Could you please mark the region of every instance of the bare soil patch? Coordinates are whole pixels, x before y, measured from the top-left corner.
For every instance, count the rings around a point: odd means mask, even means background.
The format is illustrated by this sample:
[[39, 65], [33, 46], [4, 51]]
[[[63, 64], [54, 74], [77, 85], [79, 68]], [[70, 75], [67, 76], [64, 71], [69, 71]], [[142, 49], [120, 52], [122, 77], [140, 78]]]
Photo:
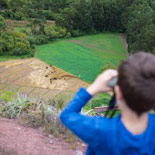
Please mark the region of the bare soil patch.
[[[70, 89], [75, 92], [81, 87], [79, 86], [83, 86], [87, 87], [88, 85], [89, 84], [81, 80], [77, 77], [58, 68], [54, 66], [50, 66], [47, 64], [35, 58], [31, 58], [33, 59], [29, 59], [13, 60], [4, 62], [0, 62], [0, 70], [3, 70], [0, 74], [0, 83], [2, 84], [6, 84], [24, 86], [39, 88], [50, 89], [62, 90], [62, 91], [66, 90], [70, 90]], [[76, 87], [73, 86], [76, 84]]]

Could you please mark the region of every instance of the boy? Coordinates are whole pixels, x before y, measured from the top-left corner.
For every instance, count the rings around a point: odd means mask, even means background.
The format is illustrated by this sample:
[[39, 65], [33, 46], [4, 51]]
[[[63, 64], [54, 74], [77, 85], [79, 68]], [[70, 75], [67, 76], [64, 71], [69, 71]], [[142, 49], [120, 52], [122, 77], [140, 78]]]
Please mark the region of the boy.
[[[155, 56], [141, 52], [132, 55], [124, 62], [119, 66], [118, 71], [114, 70], [108, 70], [101, 74], [95, 81], [95, 82], [86, 89], [85, 88], [81, 88], [70, 103], [67, 106], [60, 116], [61, 122], [86, 143], [88, 144], [87, 155], [155, 155], [155, 115], [147, 113], [155, 107]], [[92, 117], [84, 116], [79, 113], [83, 106], [96, 94], [102, 92], [107, 92], [112, 90], [108, 85], [109, 81], [118, 75], [118, 81], [115, 87], [116, 98], [121, 112], [122, 113], [111, 119], [100, 117]]]

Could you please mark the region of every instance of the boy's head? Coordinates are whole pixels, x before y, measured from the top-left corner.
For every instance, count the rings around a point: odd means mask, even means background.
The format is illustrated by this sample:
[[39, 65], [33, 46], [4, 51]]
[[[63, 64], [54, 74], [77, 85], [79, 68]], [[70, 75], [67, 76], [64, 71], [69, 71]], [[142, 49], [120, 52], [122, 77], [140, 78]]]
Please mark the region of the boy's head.
[[155, 57], [154, 55], [142, 52], [140, 52], [133, 55], [132, 55], [124, 62], [119, 66], [118, 71], [119, 76], [118, 79], [118, 85], [122, 93], [123, 98], [129, 108], [136, 112], [139, 116], [143, 113], [148, 111], [155, 107]]

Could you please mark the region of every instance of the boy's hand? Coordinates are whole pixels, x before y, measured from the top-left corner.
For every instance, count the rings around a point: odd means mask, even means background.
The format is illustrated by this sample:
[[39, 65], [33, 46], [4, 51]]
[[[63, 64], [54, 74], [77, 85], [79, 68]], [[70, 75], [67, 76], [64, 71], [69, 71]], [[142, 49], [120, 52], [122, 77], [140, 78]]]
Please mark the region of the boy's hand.
[[109, 83], [111, 79], [117, 76], [118, 76], [118, 74], [117, 70], [114, 70], [110, 69], [108, 70], [107, 70], [98, 76], [94, 82], [87, 88], [88, 93], [92, 95], [92, 96], [98, 93], [103, 92], [107, 92], [112, 90], [112, 88], [108, 86]]

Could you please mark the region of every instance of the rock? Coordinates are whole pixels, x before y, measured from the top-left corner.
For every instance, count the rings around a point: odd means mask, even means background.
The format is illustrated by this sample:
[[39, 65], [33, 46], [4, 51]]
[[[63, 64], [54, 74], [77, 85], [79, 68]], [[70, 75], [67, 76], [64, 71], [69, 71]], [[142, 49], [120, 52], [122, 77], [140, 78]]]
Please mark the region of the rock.
[[53, 144], [53, 140], [50, 140], [49, 143], [52, 144]]
[[83, 155], [83, 152], [79, 150], [77, 150], [76, 153], [76, 155]]
[[50, 133], [48, 136], [51, 140], [53, 137]]

